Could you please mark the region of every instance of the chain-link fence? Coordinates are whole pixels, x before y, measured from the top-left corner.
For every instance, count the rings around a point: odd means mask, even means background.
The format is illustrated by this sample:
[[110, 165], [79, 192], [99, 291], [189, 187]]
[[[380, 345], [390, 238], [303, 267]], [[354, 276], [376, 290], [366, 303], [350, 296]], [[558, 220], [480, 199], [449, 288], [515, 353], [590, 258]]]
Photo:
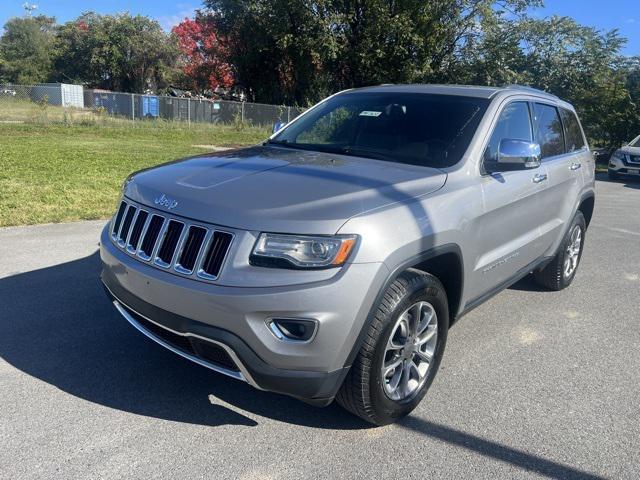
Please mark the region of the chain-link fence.
[[81, 86], [65, 84], [21, 85], [0, 84], [0, 121], [25, 121], [42, 111], [54, 119], [58, 116], [63, 117], [71, 112], [80, 116], [105, 115], [133, 120], [158, 119], [199, 123], [244, 123], [257, 126], [271, 125], [278, 121], [289, 122], [305, 110], [295, 107], [199, 98], [176, 97], [146, 94], [132, 94], [93, 89], [86, 89]]

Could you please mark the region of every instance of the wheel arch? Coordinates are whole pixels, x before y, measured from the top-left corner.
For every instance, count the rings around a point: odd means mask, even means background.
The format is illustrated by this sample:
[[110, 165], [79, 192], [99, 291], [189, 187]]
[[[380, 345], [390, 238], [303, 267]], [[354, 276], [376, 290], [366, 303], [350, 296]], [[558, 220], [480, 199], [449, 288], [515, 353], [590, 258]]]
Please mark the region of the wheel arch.
[[441, 281], [447, 294], [450, 326], [458, 316], [463, 295], [464, 279], [464, 272], [462, 251], [459, 245], [451, 243], [435, 247], [413, 256], [393, 268], [380, 289], [374, 301], [357, 339], [345, 363], [345, 367], [351, 366], [361, 347], [374, 316], [378, 305], [387, 289], [403, 271], [413, 268], [434, 275]]
[[592, 218], [595, 204], [595, 193], [586, 193], [582, 198], [579, 205], [577, 210], [581, 211], [585, 218], [586, 225], [588, 229], [588, 227]]

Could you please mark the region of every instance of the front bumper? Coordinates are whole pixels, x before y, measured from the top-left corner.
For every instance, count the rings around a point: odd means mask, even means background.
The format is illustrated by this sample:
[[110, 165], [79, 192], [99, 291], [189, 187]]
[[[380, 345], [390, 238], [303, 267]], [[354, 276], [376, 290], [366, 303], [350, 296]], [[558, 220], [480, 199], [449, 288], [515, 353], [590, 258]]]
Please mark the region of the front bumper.
[[[164, 346], [189, 359], [220, 372], [248, 382], [257, 388], [291, 395], [316, 404], [325, 404], [331, 401], [348, 370], [347, 361], [379, 290], [389, 274], [383, 264], [351, 264], [332, 279], [309, 284], [281, 287], [230, 287], [208, 284], [180, 277], [154, 268], [127, 255], [112, 245], [106, 227], [101, 237], [102, 280], [116, 307], [125, 318], [143, 333]], [[313, 318], [318, 320], [318, 330], [312, 342], [301, 344], [281, 341], [270, 330], [265, 320], [276, 317]], [[226, 355], [222, 362], [210, 360], [211, 346]]]
[[630, 162], [625, 156], [624, 160], [612, 157], [609, 161], [608, 168], [609, 173], [613, 173], [621, 175], [633, 175], [635, 176], [640, 175], [640, 164], [634, 162]]

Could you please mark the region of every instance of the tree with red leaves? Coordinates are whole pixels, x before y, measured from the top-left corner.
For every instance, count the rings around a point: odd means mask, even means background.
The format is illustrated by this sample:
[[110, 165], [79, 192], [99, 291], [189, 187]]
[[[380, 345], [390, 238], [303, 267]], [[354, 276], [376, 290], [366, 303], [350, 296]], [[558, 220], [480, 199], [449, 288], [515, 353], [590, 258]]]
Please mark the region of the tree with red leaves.
[[222, 38], [217, 34], [214, 20], [211, 16], [198, 11], [194, 20], [186, 18], [172, 29], [172, 33], [176, 36], [182, 56], [182, 70], [186, 77], [185, 83], [199, 93], [207, 89], [214, 90], [219, 87], [228, 88], [234, 84], [234, 77], [232, 67], [226, 60], [228, 55], [227, 48]]

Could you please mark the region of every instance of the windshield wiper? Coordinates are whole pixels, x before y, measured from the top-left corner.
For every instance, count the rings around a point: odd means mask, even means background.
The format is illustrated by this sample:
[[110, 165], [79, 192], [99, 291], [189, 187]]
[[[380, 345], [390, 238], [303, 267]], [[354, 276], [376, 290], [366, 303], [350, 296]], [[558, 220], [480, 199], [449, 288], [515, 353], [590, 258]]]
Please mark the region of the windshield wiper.
[[282, 146], [290, 148], [295, 148], [295, 145], [291, 144], [288, 140], [276, 140], [270, 139], [263, 143], [268, 144]]
[[377, 159], [380, 160], [397, 162], [398, 161], [396, 157], [368, 149], [348, 146], [341, 149], [343, 154], [367, 158]]

